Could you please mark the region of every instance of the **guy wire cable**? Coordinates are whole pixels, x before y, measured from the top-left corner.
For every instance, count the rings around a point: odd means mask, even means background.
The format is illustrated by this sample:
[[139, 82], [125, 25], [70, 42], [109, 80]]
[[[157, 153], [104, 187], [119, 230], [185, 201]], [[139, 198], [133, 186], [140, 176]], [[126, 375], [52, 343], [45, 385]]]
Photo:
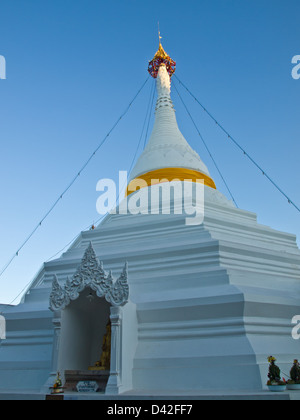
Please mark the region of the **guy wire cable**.
[[238, 208], [237, 202], [236, 201], [227, 183], [218, 166], [215, 160], [212, 155], [212, 154], [205, 141], [192, 116], [188, 109], [179, 92], [173, 80], [173, 85], [177, 93], [187, 112], [190, 118], [198, 133], [198, 134], [202, 141], [215, 166], [229, 193], [231, 197], [237, 208]]
[[82, 173], [99, 150], [103, 145], [124, 116], [125, 116], [148, 81], [149, 79], [149, 75], [146, 80], [138, 91], [125, 110], [107, 134], [99, 145], [90, 156], [86, 162], [78, 172], [71, 182], [51, 207], [44, 217], [41, 220], [31, 233], [18, 249], [12, 257], [4, 267], [0, 273], [0, 277], [1, 277], [14, 260], [19, 254], [20, 252], [29, 241], [42, 224], [53, 211], [60, 201], [64, 196], [70, 189]]
[[153, 90], [152, 100], [150, 108], [149, 118], [146, 132], [145, 136], [144, 145], [144, 150], [145, 148], [147, 143], [147, 139], [150, 123], [152, 111], [154, 99], [155, 93], [155, 83], [157, 82], [153, 82], [152, 88]]
[[[151, 89], [149, 102], [148, 105], [141, 133], [137, 147], [129, 169], [128, 174], [130, 173], [133, 167], [138, 151], [140, 147], [147, 120], [148, 114], [150, 110], [150, 116], [153, 104], [153, 89]], [[62, 253], [65, 249], [77, 240], [77, 239], [81, 234], [81, 232], [75, 236], [71, 241], [69, 241], [67, 245], [47, 260], [46, 262], [50, 261], [58, 255]], [[28, 289], [33, 282], [32, 279], [13, 300], [8, 304], [4, 305], [4, 308], [11, 306], [23, 293], [24, 292]], [[105, 213], [107, 214], [101, 216], [96, 222], [94, 222], [84, 229], [81, 231], [86, 231], [91, 229], [94, 225], [95, 226], [99, 223], [106, 217], [108, 213]], [[120, 192], [115, 203], [116, 205], [120, 197]], [[150, 101], [151, 103], [151, 107], [149, 110]], [[3, 313], [3, 307], [2, 310], [0, 313]], [[151, 100], [152, 97], [152, 102]], [[146, 134], [147, 136], [147, 131]]]
[[178, 81], [187, 91], [208, 115], [219, 127], [227, 136], [243, 153], [262, 173], [262, 175], [266, 177], [281, 194], [287, 199], [288, 203], [292, 205], [300, 212], [300, 209], [292, 200], [275, 182], [256, 162], [239, 144], [229, 133], [212, 115], [202, 104], [191, 92], [186, 86], [183, 82], [180, 81], [178, 77], [175, 74], [174, 76]]
[[[142, 131], [136, 150], [129, 170], [128, 173], [130, 173], [132, 169], [133, 165], [139, 149], [145, 126], [147, 117], [149, 111], [149, 107], [148, 105], [146, 116], [143, 125]], [[47, 260], [46, 262], [50, 261], [62, 252], [77, 239], [80, 235], [80, 233], [79, 233], [70, 241], [69, 241], [67, 245]], [[84, 229], [81, 231], [86, 231], [91, 229], [94, 225], [95, 226], [99, 223], [106, 217], [108, 213], [106, 214], [101, 216], [97, 221], [90, 224]], [[119, 194], [115, 203], [116, 205], [119, 199]], [[151, 96], [150, 98], [149, 102], [150, 104]], [[151, 94], [152, 96], [152, 92], [151, 90]]]

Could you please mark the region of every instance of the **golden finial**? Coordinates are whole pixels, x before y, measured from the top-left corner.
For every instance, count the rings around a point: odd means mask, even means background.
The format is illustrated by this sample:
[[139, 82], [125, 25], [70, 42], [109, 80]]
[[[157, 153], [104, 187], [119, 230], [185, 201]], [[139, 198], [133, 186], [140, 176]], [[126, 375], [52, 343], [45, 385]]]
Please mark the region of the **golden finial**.
[[158, 24], [159, 48], [154, 57], [149, 63], [149, 65], [148, 70], [152, 77], [157, 78], [158, 72], [159, 67], [163, 64], [165, 65], [170, 76], [174, 74], [176, 67], [176, 62], [172, 60], [168, 54], [165, 51], [162, 45], [161, 41], [162, 37], [160, 32], [159, 23]]

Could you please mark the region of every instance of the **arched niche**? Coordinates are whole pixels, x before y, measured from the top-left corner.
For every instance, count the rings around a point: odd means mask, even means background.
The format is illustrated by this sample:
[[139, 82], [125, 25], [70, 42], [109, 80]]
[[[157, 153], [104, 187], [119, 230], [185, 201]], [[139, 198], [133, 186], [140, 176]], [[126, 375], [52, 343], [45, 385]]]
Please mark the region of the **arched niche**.
[[103, 338], [106, 332], [106, 326], [110, 319], [110, 304], [103, 298], [97, 297], [95, 292], [88, 288], [82, 291], [77, 299], [71, 302], [61, 313], [61, 327], [60, 340], [57, 369], [62, 372], [68, 370], [87, 370], [90, 366], [94, 366], [97, 361], [99, 361], [102, 353], [102, 346]]
[[114, 280], [111, 271], [106, 272], [103, 267], [103, 263], [99, 262], [91, 242], [84, 254], [83, 258], [73, 277], [63, 281], [54, 276], [49, 302], [49, 307], [53, 313], [54, 339], [53, 343], [52, 368], [49, 378], [41, 391], [46, 393], [53, 384], [58, 371], [63, 375], [66, 370], [85, 370], [92, 366], [100, 359], [102, 342], [107, 323], [110, 319], [111, 325], [111, 360], [110, 373], [106, 393], [115, 394], [132, 388], [132, 370], [134, 354], [137, 344], [137, 326], [136, 305], [129, 300], [128, 267], [126, 262], [123, 270], [118, 279]]

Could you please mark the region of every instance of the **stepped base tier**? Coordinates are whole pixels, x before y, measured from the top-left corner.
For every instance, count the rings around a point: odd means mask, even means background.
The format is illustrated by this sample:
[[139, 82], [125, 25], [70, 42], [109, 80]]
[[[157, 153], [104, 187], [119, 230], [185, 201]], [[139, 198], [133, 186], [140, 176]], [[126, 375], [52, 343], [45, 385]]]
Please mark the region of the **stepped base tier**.
[[[7, 339], [2, 341], [0, 349], [0, 388], [2, 392], [34, 389], [43, 392], [54, 382], [56, 371], [87, 369], [101, 354], [101, 342], [109, 314], [112, 321], [112, 366], [106, 390], [106, 394], [138, 393], [155, 393], [158, 388], [163, 395], [210, 390], [247, 390], [257, 391], [265, 388], [268, 369], [267, 357], [274, 353], [283, 372], [289, 372], [292, 362], [299, 354], [299, 342], [292, 338], [292, 318], [299, 313], [300, 299], [300, 254], [294, 235], [279, 232], [257, 223], [255, 214], [238, 209], [218, 191], [205, 186], [205, 211], [203, 224], [196, 226], [187, 226], [184, 215], [130, 215], [110, 214], [96, 230], [84, 232], [67, 252], [59, 259], [45, 264], [20, 305], [8, 309], [5, 314], [7, 322]], [[128, 263], [129, 300], [122, 306], [113, 306], [103, 297], [94, 296], [92, 304], [88, 298], [90, 291], [88, 286], [66, 309], [54, 314], [49, 310], [49, 300], [55, 275], [61, 284], [76, 271], [91, 243], [97, 257], [115, 272], [121, 272], [125, 259]]]

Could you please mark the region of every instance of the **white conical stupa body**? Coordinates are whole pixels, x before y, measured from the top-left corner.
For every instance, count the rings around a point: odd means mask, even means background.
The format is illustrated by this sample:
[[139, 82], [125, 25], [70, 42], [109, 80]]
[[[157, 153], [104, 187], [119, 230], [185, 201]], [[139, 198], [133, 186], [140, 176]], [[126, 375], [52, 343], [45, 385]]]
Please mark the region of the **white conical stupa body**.
[[165, 66], [161, 65], [158, 72], [157, 83], [157, 91], [158, 95], [154, 127], [148, 143], [144, 151], [138, 160], [130, 176], [130, 181], [144, 174], [166, 168], [183, 168], [199, 172], [210, 178], [209, 172], [206, 166], [202, 161], [199, 156], [190, 146], [178, 128], [174, 107], [170, 96], [171, 88], [171, 84], [170, 77]]

